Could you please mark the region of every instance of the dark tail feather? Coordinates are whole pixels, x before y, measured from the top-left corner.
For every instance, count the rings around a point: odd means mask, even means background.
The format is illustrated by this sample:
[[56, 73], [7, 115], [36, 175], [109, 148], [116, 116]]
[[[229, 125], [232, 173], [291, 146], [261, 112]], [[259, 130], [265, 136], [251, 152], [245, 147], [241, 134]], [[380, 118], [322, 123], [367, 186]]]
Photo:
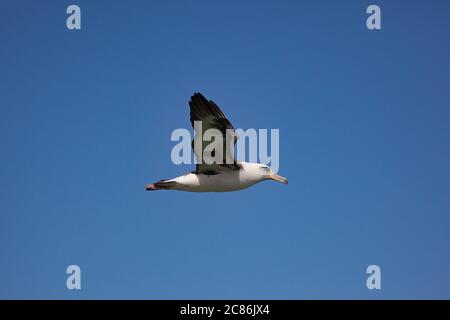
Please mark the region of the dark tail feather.
[[173, 189], [173, 188], [176, 184], [176, 182], [174, 181], [162, 180], [157, 181], [157, 182], [147, 185], [146, 188], [147, 191], [160, 190], [168, 190]]

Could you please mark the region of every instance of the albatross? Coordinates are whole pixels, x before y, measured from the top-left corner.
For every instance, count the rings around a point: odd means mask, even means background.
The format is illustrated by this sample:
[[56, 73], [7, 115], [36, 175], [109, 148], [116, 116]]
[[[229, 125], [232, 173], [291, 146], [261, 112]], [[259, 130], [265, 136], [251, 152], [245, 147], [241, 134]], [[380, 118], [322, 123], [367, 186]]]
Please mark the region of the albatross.
[[[222, 161], [223, 163], [212, 162], [210, 165], [205, 162], [196, 164], [196, 170], [172, 179], [163, 179], [145, 186], [147, 191], [162, 190], [175, 190], [195, 192], [221, 192], [234, 191], [244, 189], [262, 181], [271, 180], [287, 184], [288, 180], [272, 171], [267, 165], [259, 163], [251, 163], [242, 161], [238, 162], [234, 157], [229, 161]], [[201, 159], [206, 145], [204, 141], [199, 141], [207, 129], [218, 129], [223, 136], [223, 146], [224, 150], [234, 149], [234, 145], [237, 140], [235, 134], [231, 142], [231, 146], [227, 146], [227, 135], [234, 133], [234, 127], [221, 110], [212, 100], [208, 100], [200, 93], [194, 93], [189, 102], [190, 110], [190, 122], [195, 131], [194, 122], [200, 121], [202, 125], [201, 128], [201, 134], [196, 133], [192, 145], [193, 150], [197, 159]], [[194, 148], [197, 144], [201, 148]]]

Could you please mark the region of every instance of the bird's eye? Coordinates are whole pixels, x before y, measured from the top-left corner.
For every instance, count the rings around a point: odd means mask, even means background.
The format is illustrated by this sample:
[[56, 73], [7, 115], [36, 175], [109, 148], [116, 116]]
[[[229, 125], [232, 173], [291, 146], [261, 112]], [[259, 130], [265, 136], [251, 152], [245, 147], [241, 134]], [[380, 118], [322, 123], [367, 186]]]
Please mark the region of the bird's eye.
[[266, 166], [262, 166], [261, 168], [260, 166], [260, 170], [264, 173], [270, 173], [270, 168]]

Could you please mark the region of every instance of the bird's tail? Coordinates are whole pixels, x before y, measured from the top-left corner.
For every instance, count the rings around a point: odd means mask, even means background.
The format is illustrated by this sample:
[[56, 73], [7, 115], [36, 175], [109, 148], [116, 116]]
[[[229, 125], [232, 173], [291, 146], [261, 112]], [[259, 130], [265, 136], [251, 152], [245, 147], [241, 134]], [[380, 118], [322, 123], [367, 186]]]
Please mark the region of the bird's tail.
[[158, 181], [150, 184], [146, 186], [146, 190], [148, 191], [161, 190], [169, 190], [174, 188], [176, 184], [176, 181], [170, 180], [160, 180]]

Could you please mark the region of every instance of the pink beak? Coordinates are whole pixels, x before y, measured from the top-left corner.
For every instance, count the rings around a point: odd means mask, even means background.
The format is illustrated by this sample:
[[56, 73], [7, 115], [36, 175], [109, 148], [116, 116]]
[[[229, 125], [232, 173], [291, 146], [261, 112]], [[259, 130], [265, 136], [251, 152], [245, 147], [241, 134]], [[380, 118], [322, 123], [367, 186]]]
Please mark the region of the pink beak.
[[277, 174], [271, 174], [273, 175], [269, 175], [268, 178], [272, 180], [286, 184], [288, 184], [288, 180], [284, 177], [281, 176]]

